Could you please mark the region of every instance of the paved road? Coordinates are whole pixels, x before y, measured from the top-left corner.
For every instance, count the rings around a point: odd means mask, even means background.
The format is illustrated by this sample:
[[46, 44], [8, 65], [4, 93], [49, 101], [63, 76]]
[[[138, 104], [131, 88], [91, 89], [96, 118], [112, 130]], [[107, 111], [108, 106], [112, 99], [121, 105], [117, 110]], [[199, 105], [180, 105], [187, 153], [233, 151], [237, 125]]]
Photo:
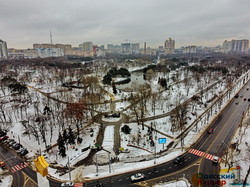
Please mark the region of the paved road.
[[[227, 107], [221, 115], [220, 122], [218, 125], [216, 123], [212, 124], [214, 126], [215, 130], [213, 134], [211, 134], [209, 139], [205, 142], [201, 149], [201, 150], [205, 150], [206, 149], [208, 153], [217, 155], [220, 157], [224, 155], [238, 126], [241, 122], [244, 116], [243, 115], [247, 110], [250, 103], [246, 100], [245, 102], [243, 98], [250, 98], [250, 90], [246, 90], [246, 86], [241, 90], [240, 94], [241, 96], [242, 93], [243, 97], [235, 98], [232, 101], [229, 107]], [[200, 167], [198, 171], [199, 173], [206, 174], [214, 175], [219, 174], [219, 167], [220, 166], [209, 163], [208, 160], [204, 159], [201, 163]], [[205, 185], [208, 186], [217, 186], [213, 184], [209, 184], [211, 185]], [[239, 102], [239, 105], [234, 103]], [[248, 85], [250, 85], [249, 82]]]

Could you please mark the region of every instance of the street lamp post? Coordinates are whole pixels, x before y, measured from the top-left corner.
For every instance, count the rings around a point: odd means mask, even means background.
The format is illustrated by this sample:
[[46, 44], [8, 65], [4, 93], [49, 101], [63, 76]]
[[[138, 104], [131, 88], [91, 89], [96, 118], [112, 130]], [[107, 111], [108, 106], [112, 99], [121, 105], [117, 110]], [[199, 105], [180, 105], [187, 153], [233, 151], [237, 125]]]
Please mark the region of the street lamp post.
[[71, 171], [70, 167], [69, 156], [68, 157], [68, 162], [69, 174], [69, 179], [71, 182]]
[[96, 176], [98, 176], [98, 166], [97, 153], [96, 156]]

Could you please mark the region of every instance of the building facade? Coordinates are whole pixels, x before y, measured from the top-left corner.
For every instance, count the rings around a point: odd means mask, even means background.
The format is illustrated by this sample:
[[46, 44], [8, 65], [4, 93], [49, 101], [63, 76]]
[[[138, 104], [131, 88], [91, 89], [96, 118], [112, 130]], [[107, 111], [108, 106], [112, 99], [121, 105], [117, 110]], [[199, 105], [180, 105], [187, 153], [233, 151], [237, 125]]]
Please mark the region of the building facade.
[[42, 44], [33, 44], [33, 49], [43, 49], [48, 48], [46, 49], [51, 48], [59, 48], [63, 50], [63, 54], [66, 55], [71, 55], [72, 50], [72, 46], [69, 44], [51, 44], [46, 43]]
[[223, 52], [228, 53], [238, 53], [247, 54], [249, 50], [249, 40], [245, 39], [241, 40], [234, 40], [228, 41], [226, 39], [223, 43], [222, 48]]
[[196, 46], [188, 46], [183, 48], [183, 53], [186, 54], [191, 54], [196, 53]]
[[0, 59], [7, 59], [8, 58], [8, 54], [7, 43], [4, 41], [0, 39]]
[[53, 57], [59, 57], [64, 56], [64, 54], [63, 49], [59, 48], [36, 48], [37, 53], [38, 57], [42, 58]]
[[165, 54], [174, 54], [175, 50], [175, 41], [172, 39], [170, 38], [164, 42], [164, 46]]

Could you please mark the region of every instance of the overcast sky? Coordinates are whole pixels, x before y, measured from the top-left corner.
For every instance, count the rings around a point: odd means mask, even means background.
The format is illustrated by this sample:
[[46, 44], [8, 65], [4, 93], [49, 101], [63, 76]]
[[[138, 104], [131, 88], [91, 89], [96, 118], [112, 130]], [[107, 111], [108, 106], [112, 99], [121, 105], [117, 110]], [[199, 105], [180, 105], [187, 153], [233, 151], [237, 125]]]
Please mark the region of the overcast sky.
[[91, 41], [95, 44], [100, 45], [105, 45], [109, 43], [118, 44], [126, 42], [139, 43], [142, 48], [143, 42], [147, 42], [148, 46], [155, 47], [163, 45], [164, 41], [170, 37], [176, 41], [176, 48], [185, 45], [195, 45], [212, 46], [221, 45], [224, 40], [239, 39], [250, 39], [250, 0], [39, 0], [0, 0], [0, 39], [6, 41], [9, 48], [32, 48], [32, 44], [37, 43], [50, 43], [50, 28], [53, 36], [53, 43], [70, 44], [75, 47], [81, 43], [87, 41]]

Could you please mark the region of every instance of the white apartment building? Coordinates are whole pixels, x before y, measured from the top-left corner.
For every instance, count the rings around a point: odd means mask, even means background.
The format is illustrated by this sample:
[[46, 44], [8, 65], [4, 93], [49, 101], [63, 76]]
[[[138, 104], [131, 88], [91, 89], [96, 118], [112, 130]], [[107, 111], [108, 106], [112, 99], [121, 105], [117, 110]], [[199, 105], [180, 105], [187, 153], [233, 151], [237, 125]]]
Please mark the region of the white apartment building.
[[0, 39], [0, 59], [7, 59], [8, 57], [7, 43], [4, 41]]
[[223, 52], [227, 53], [229, 52], [240, 53], [247, 54], [249, 49], [249, 40], [245, 39], [243, 40], [235, 40], [229, 41], [225, 40], [223, 43], [222, 48]]
[[36, 48], [37, 53], [38, 57], [42, 58], [53, 57], [59, 57], [64, 56], [64, 52], [63, 49], [59, 48]]

